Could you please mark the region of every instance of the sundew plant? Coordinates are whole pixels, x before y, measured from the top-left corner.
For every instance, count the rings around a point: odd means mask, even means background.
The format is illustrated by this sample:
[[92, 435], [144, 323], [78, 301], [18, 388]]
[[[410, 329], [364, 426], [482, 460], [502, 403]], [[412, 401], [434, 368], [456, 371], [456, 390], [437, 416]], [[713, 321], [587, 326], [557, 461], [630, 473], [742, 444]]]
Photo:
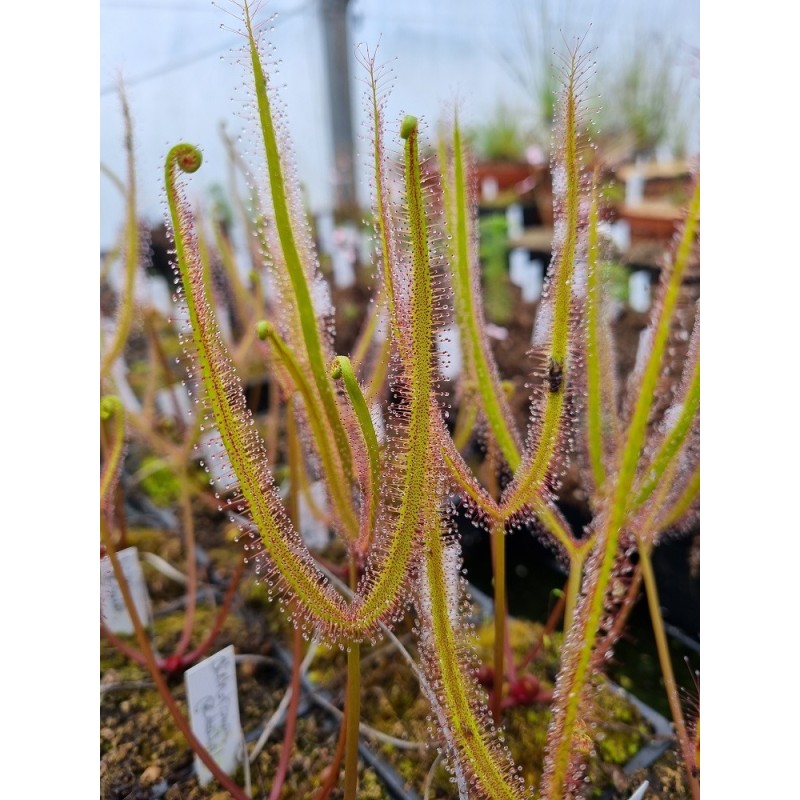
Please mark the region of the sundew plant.
[[[414, 607], [424, 690], [432, 708], [431, 739], [443, 752], [461, 796], [500, 798], [585, 796], [585, 764], [591, 756], [593, 707], [597, 677], [609, 657], [641, 584], [645, 584], [680, 750], [694, 797], [699, 797], [695, 733], [685, 723], [667, 650], [650, 556], [661, 535], [684, 528], [696, 515], [699, 495], [699, 310], [695, 312], [686, 364], [675, 364], [670, 341], [685, 334], [681, 283], [697, 249], [700, 184], [696, 184], [684, 223], [666, 262], [651, 319], [625, 392], [617, 386], [607, 304], [600, 275], [599, 196], [582, 102], [593, 68], [577, 42], [564, 53], [553, 143], [553, 184], [556, 222], [552, 262], [538, 316], [529, 370], [534, 378], [527, 431], [518, 430], [487, 339], [480, 289], [477, 226], [470, 160], [456, 114], [435, 143], [426, 141], [425, 126], [409, 114], [393, 126], [385, 117], [387, 82], [373, 52], [362, 50], [373, 130], [371, 160], [377, 289], [371, 312], [350, 358], [333, 350], [333, 322], [294, 170], [282, 108], [270, 78], [270, 65], [258, 8], [237, 3], [253, 100], [251, 149], [260, 159], [250, 170], [254, 212], [253, 234], [273, 292], [257, 320], [252, 317], [246, 344], [260, 347], [298, 433], [289, 450], [303, 446], [302, 470], [324, 480], [331, 527], [347, 548], [351, 591], [343, 591], [308, 549], [278, 493], [265, 445], [246, 402], [238, 367], [242, 357], [223, 331], [208, 286], [203, 228], [187, 199], [186, 181], [203, 166], [200, 146], [177, 143], [166, 157], [164, 179], [175, 252], [176, 306], [183, 317], [188, 370], [198, 387], [197, 426], [205, 432], [213, 428], [224, 448], [227, 471], [214, 481], [214, 491], [239, 525], [245, 556], [282, 610], [304, 635], [347, 650], [348, 675], [345, 797], [356, 797], [360, 646], [378, 641]], [[511, 758], [500, 725], [506, 634], [505, 536], [531, 521], [557, 549], [569, 570], [561, 669], [556, 683], [542, 786], [528, 786]], [[490, 698], [476, 680], [477, 665], [452, 499], [456, 495], [491, 537], [495, 575], [495, 687]], [[583, 532], [573, 532], [554, 501], [566, 462], [576, 458], [591, 498], [593, 521]], [[458, 410], [452, 435], [439, 370], [437, 334], [453, 321], [458, 332], [464, 364], [454, 398]], [[489, 481], [480, 482], [463, 456], [465, 445], [477, 430], [486, 442]]]

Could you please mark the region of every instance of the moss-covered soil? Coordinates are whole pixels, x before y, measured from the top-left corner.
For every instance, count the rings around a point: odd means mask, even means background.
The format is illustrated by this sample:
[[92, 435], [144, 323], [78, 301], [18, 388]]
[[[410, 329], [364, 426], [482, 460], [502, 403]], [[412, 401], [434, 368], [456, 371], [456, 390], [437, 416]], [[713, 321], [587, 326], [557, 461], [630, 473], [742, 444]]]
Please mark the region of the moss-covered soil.
[[[133, 664], [104, 640], [101, 650], [100, 740], [100, 797], [105, 800], [165, 798], [169, 800], [203, 800], [226, 797], [213, 783], [201, 789], [192, 773], [193, 756], [154, 688], [145, 669]], [[410, 791], [423, 798], [426, 785], [431, 798], [455, 798], [457, 793], [437, 755], [435, 744], [428, 747], [430, 708], [411, 669], [393, 645], [386, 642], [363, 649], [362, 721], [370, 727], [363, 738], [372, 751], [389, 763]], [[213, 652], [233, 643], [238, 655], [256, 656], [238, 665], [239, 703], [243, 729], [251, 747], [265, 723], [278, 706], [290, 681], [284, 655], [291, 650], [289, 629], [260, 586], [246, 575], [240, 584], [231, 613], [213, 647]], [[635, 710], [598, 684], [595, 719], [586, 720], [587, 743], [598, 755], [590, 773], [591, 796], [626, 799], [646, 776], [652, 783], [648, 798], [687, 797], [679, 771], [669, 756], [646, 774], [627, 776], [622, 767], [651, 734]], [[317, 793], [335, 748], [340, 723], [336, 715], [309, 701], [307, 694], [302, 702], [295, 743], [282, 798], [311, 798]], [[227, 542], [226, 524], [220, 517], [199, 513], [198, 541], [209, 560], [200, 574], [207, 590], [197, 611], [192, 646], [198, 643], [212, 626], [215, 608], [240, 556], [238, 547]], [[506, 739], [528, 782], [534, 785], [540, 775], [549, 711], [546, 701], [506, 709]], [[179, 638], [183, 621], [182, 588], [145, 562], [144, 569], [156, 615], [152, 636], [158, 652], [169, 655]], [[307, 676], [336, 708], [342, 708], [345, 655], [319, 646]], [[281, 751], [283, 730], [279, 727], [249, 770], [253, 798], [268, 798]], [[175, 534], [133, 528], [128, 540], [143, 552], [156, 552], [180, 568], [181, 546]], [[548, 638], [528, 670], [539, 681], [545, 697], [556, 676], [559, 636]], [[541, 625], [513, 620], [510, 639], [519, 660], [541, 636]], [[360, 799], [391, 797], [373, 769], [361, 764]], [[475, 640], [481, 660], [491, 662], [493, 628], [478, 625]], [[410, 616], [396, 633], [410, 654], [417, 655]], [[185, 690], [182, 676], [169, 679], [176, 698], [185, 712]], [[372, 730], [409, 743], [410, 750], [387, 742]], [[244, 786], [245, 776], [241, 769], [236, 779]], [[341, 797], [340, 787], [330, 797]]]

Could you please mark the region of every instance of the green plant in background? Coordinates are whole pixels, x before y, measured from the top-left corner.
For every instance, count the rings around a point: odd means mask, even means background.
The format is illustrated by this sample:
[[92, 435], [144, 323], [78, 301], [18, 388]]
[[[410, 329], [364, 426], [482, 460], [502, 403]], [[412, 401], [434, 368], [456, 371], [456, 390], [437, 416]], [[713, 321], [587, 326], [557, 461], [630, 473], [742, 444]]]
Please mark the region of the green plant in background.
[[501, 60], [513, 79], [528, 96], [534, 117], [534, 131], [537, 144], [545, 150], [550, 149], [550, 137], [557, 110], [557, 99], [561, 86], [558, 71], [553, 62], [553, 54], [556, 43], [553, 39], [553, 32], [558, 29], [553, 18], [555, 11], [546, 0], [535, 6], [535, 19], [529, 18], [523, 3], [517, 1], [514, 5], [519, 52], [505, 51], [501, 54]]
[[496, 105], [493, 115], [481, 124], [474, 127], [469, 136], [478, 157], [484, 161], [524, 161], [526, 147], [529, 142], [529, 137], [521, 123], [519, 115], [501, 101]]
[[[620, 417], [598, 253], [598, 199], [588, 175], [582, 138], [582, 94], [589, 75], [576, 46], [565, 56], [554, 153], [556, 230], [553, 259], [539, 314], [531, 424], [525, 437], [517, 430], [487, 341], [479, 279], [478, 231], [469, 194], [467, 158], [457, 117], [435, 163], [421, 158], [421, 125], [410, 115], [399, 126], [404, 159], [401, 171], [385, 156], [381, 74], [367, 51], [373, 132], [374, 208], [380, 300], [350, 360], [333, 352], [330, 309], [319, 291], [320, 271], [287, 162], [287, 144], [278, 130], [275, 92], [262, 64], [260, 30], [246, 1], [241, 8], [256, 101], [261, 156], [269, 184], [257, 186], [254, 231], [280, 296], [269, 319], [256, 322], [264, 297], [243, 292], [236, 301], [249, 321], [240, 343], [225, 341], [210, 290], [204, 235], [185, 197], [182, 180], [202, 167], [201, 151], [189, 143], [173, 146], [165, 163], [165, 182], [175, 245], [179, 303], [191, 328], [186, 344], [191, 376], [203, 389], [197, 427], [217, 430], [231, 468], [213, 487], [240, 526], [247, 559], [298, 630], [347, 650], [345, 798], [356, 797], [361, 643], [380, 638], [415, 604], [424, 688], [438, 727], [438, 738], [461, 791], [492, 798], [522, 798], [528, 791], [494, 726], [501, 723], [506, 656], [505, 533], [534, 519], [569, 563], [564, 649], [554, 700], [542, 797], [581, 796], [597, 677], [618, 636], [641, 580], [646, 587], [680, 745], [695, 797], [693, 752], [669, 667], [650, 555], [660, 536], [693, 514], [697, 502], [698, 324], [668, 422], [650, 420], [672, 330], [681, 282], [694, 251], [699, 213], [699, 189], [694, 194], [680, 242], [664, 274], [661, 295]], [[351, 592], [340, 591], [307, 548], [275, 488], [268, 453], [246, 403], [237, 366], [258, 336], [282, 397], [288, 399], [293, 503], [314, 463], [324, 481], [330, 508], [329, 522], [347, 548]], [[490, 706], [475, 679], [460, 552], [447, 497], [456, 490], [491, 534], [495, 581], [494, 685]], [[453, 310], [464, 357], [455, 441], [447, 431], [440, 397], [435, 338]], [[572, 531], [554, 504], [554, 492], [576, 436], [595, 521], [581, 536]], [[483, 429], [489, 455], [486, 486], [479, 483], [460, 451], [475, 427]], [[389, 421], [386, 440], [379, 439], [369, 407], [377, 399]], [[394, 177], [403, 182], [403, 200], [397, 204], [389, 188]], [[296, 424], [309, 451], [301, 457]]]
[[136, 171], [133, 144], [132, 125], [129, 107], [124, 91], [120, 87], [120, 94], [125, 132], [125, 147], [127, 159], [127, 173], [125, 181], [106, 167], [102, 167], [104, 174], [113, 182], [125, 200], [126, 217], [120, 241], [112, 250], [103, 266], [103, 274], [106, 274], [114, 260], [122, 254], [124, 261], [124, 283], [121, 297], [119, 301], [115, 327], [110, 343], [106, 343], [103, 349], [100, 372], [101, 380], [107, 379], [114, 364], [121, 355], [131, 329], [134, 312], [134, 292], [142, 245], [137, 214], [137, 198], [135, 178]]
[[612, 299], [624, 304], [628, 303], [629, 295], [629, 272], [625, 265], [615, 261], [601, 261], [599, 266], [608, 296]]
[[513, 294], [507, 266], [507, 224], [505, 216], [500, 214], [493, 214], [482, 219], [479, 226], [480, 252], [483, 279], [482, 283], [486, 313], [489, 319], [496, 324], [505, 325], [510, 322], [513, 312]]
[[[130, 545], [122, 483], [123, 439], [135, 441], [138, 449], [145, 451], [129, 481], [131, 488], [137, 487], [158, 506], [178, 505], [179, 513], [176, 529], [181, 538], [187, 573], [180, 577], [185, 586], [185, 608], [179, 639], [169, 654], [153, 655], [152, 662], [163, 674], [176, 675], [209, 653], [231, 608], [231, 602], [244, 566], [242, 560], [236, 568], [220, 608], [215, 610], [211, 626], [197, 646], [191, 646], [196, 624], [200, 578], [198, 568], [193, 500], [206, 499], [207, 485], [198, 486], [199, 467], [195, 456], [205, 432], [201, 421], [188, 419], [184, 412], [190, 393], [179, 379], [186, 376], [174, 366], [179, 347], [176, 331], [152, 306], [138, 306], [134, 293], [136, 274], [141, 265], [144, 247], [136, 207], [136, 178], [133, 131], [125, 92], [120, 93], [125, 129], [126, 181], [104, 168], [104, 173], [116, 184], [125, 198], [125, 221], [121, 236], [121, 245], [114, 257], [122, 259], [125, 277], [118, 302], [116, 326], [102, 358], [100, 380], [102, 403], [101, 451], [106, 465], [101, 490], [102, 525], [105, 529], [102, 544], [107, 553]], [[114, 634], [101, 622], [101, 635], [134, 663], [150, 667], [147, 654]], [[211, 287], [211, 265], [207, 239], [198, 237], [198, 248], [205, 286]], [[245, 315], [249, 304], [259, 304], [258, 290], [251, 295], [240, 286], [239, 307]], [[136, 359], [128, 364], [133, 329], [137, 328]], [[137, 393], [127, 381], [126, 366], [130, 377], [141, 376]], [[231, 348], [242, 352], [242, 340], [230, 340]], [[250, 343], [257, 338], [254, 329], [245, 334]], [[239, 369], [247, 369], [247, 359], [239, 358]], [[126, 398], [124, 429], [122, 395]]]
[[[594, 33], [595, 42], [614, 39], [615, 67], [602, 68], [596, 84], [600, 87], [600, 100], [592, 110], [598, 124], [599, 132], [596, 138], [601, 148], [617, 152], [614, 158], [636, 156], [653, 157], [658, 146], [668, 145], [676, 157], [685, 157], [693, 118], [697, 112], [691, 105], [691, 93], [685, 92], [686, 82], [680, 67], [688, 61], [683, 43], [678, 38], [666, 39], [662, 33], [647, 32], [641, 20], [634, 22], [629, 34], [620, 40], [620, 32], [627, 27], [640, 9], [626, 9], [621, 19], [599, 20]], [[532, 131], [539, 146], [548, 151], [560, 80], [554, 54], [561, 46], [561, 31], [569, 30], [573, 21], [574, 6], [543, 0], [535, 4], [514, 3], [517, 47], [504, 50], [499, 57], [512, 79], [529, 98], [533, 119]]]
[[153, 456], [148, 456], [143, 459], [137, 476], [143, 490], [153, 501], [157, 506], [168, 507], [180, 497], [181, 483], [175, 474], [163, 460]]
[[606, 136], [630, 137], [634, 154], [644, 156], [653, 156], [658, 145], [669, 145], [678, 155], [686, 150], [688, 108], [686, 106], [686, 95], [676, 74], [675, 57], [675, 43], [660, 41], [652, 37], [641, 38], [626, 49], [617, 71], [606, 77], [607, 86], [604, 91], [604, 109], [600, 113], [600, 123]]

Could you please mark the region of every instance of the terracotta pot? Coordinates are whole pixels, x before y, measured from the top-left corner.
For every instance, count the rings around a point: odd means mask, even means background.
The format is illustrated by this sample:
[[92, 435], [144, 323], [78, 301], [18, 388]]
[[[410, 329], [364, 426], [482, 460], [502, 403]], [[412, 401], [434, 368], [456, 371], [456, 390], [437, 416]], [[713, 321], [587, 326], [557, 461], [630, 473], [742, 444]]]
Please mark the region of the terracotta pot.
[[476, 164], [475, 170], [478, 180], [478, 188], [483, 200], [492, 200], [500, 193], [512, 191], [522, 191], [517, 188], [520, 184], [524, 184], [534, 177], [536, 168], [522, 161], [486, 161]]
[[618, 218], [625, 221], [630, 225], [631, 244], [651, 240], [661, 240], [667, 242], [671, 240], [684, 214], [682, 209], [667, 203], [657, 202], [644, 202], [635, 206], [621, 206]]

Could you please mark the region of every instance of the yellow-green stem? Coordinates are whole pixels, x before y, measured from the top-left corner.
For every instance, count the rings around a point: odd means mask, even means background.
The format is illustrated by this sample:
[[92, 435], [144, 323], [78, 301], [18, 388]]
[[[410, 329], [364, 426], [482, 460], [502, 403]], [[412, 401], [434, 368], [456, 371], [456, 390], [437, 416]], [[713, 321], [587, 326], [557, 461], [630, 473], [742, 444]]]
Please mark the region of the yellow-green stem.
[[698, 465], [693, 472], [685, 488], [672, 507], [660, 523], [660, 530], [666, 530], [680, 520], [681, 517], [689, 511], [698, 499], [700, 491], [700, 469]]
[[[360, 671], [360, 644], [356, 641], [350, 641], [347, 652], [347, 692], [345, 722], [346, 727], [345, 778], [344, 800], [355, 800], [358, 786], [358, 755], [360, 712], [360, 692], [361, 688]], [[354, 592], [357, 586], [358, 578], [355, 558], [351, 555], [350, 564], [350, 587]]]
[[462, 451], [468, 443], [473, 433], [477, 419], [478, 408], [475, 402], [473, 401], [471, 392], [465, 391], [458, 411], [453, 433], [453, 443], [457, 451]]
[[598, 331], [601, 308], [600, 302], [602, 294], [599, 272], [598, 243], [598, 195], [596, 182], [593, 182], [589, 219], [588, 242], [587, 287], [585, 306], [586, 318], [586, 352], [585, 356], [587, 387], [586, 410], [586, 425], [590, 465], [595, 485], [595, 493], [599, 493], [605, 481], [605, 471], [602, 423], [603, 413], [602, 374]]
[[132, 136], [132, 125], [125, 92], [121, 89], [120, 94], [122, 104], [125, 127], [125, 145], [127, 157], [127, 186], [124, 193], [126, 202], [125, 243], [125, 284], [121, 299], [120, 310], [115, 335], [101, 362], [101, 378], [105, 377], [121, 353], [127, 339], [133, 317], [135, 280], [139, 261], [139, 231], [138, 226], [134, 155]]
[[506, 516], [512, 515], [538, 494], [550, 468], [561, 433], [564, 416], [565, 383], [569, 376], [568, 356], [570, 339], [569, 319], [572, 302], [572, 286], [578, 238], [580, 171], [577, 136], [576, 60], [573, 54], [572, 68], [564, 95], [564, 169], [566, 176], [566, 189], [564, 203], [564, 231], [558, 254], [554, 252], [555, 272], [552, 280], [553, 304], [553, 317], [549, 350], [549, 368], [555, 368], [562, 377], [545, 392], [543, 414], [533, 451], [523, 463], [502, 506]]
[[493, 559], [494, 587], [494, 686], [492, 698], [492, 715], [496, 724], [501, 724], [501, 707], [505, 675], [504, 661], [507, 607], [506, 582], [506, 549], [504, 525], [500, 523], [494, 527], [491, 533], [491, 539]]
[[368, 388], [365, 398], [366, 402], [370, 403], [382, 392], [385, 387], [389, 368], [392, 341], [388, 336], [381, 344], [379, 351], [376, 357], [373, 371], [368, 383]]
[[367, 487], [364, 493], [364, 502], [367, 508], [367, 513], [363, 515], [362, 531], [359, 537], [358, 548], [362, 554], [367, 551], [375, 527], [380, 500], [380, 449], [370, 413], [349, 359], [345, 356], [339, 356], [334, 359], [331, 369], [332, 376], [335, 380], [342, 379], [349, 399], [358, 421], [368, 458], [369, 465]]
[[113, 417], [114, 427], [113, 431], [114, 435], [110, 451], [106, 456], [106, 463], [101, 474], [100, 495], [101, 508], [105, 506], [110, 488], [114, 485], [119, 470], [124, 449], [124, 417], [122, 404], [119, 398], [115, 396], [107, 396], [101, 399], [101, 421], [109, 420]]
[[680, 703], [679, 693], [672, 666], [667, 639], [662, 618], [658, 592], [650, 556], [650, 548], [646, 543], [640, 542], [639, 554], [653, 629], [665, 688], [693, 800], [700, 800], [699, 784], [693, 772], [694, 761], [693, 750], [686, 727]]
[[360, 332], [355, 344], [351, 352], [351, 359], [354, 369], [359, 370], [366, 357], [378, 329], [378, 324], [382, 314], [382, 301], [379, 293], [373, 299], [373, 300], [366, 323]]
[[567, 632], [573, 624], [575, 611], [579, 595], [585, 560], [588, 553], [588, 548], [577, 549], [570, 554], [569, 569], [564, 618], [564, 631]]
[[386, 294], [386, 299], [389, 315], [389, 323], [392, 329], [393, 339], [399, 342], [394, 295], [393, 272], [392, 227], [386, 194], [388, 190], [384, 174], [383, 151], [381, 142], [382, 124], [382, 113], [378, 99], [377, 82], [373, 57], [369, 66], [374, 138], [373, 145], [373, 163], [375, 184], [376, 220], [378, 231], [380, 237], [383, 274], [383, 290]]
[[267, 88], [267, 80], [263, 70], [253, 29], [249, 2], [244, 1], [245, 24], [254, 79], [259, 119], [268, 169], [271, 195], [277, 232], [294, 294], [295, 306], [298, 312], [309, 365], [326, 418], [334, 437], [345, 476], [349, 483], [353, 480], [352, 460], [349, 442], [336, 404], [331, 380], [327, 372], [317, 324], [317, 318], [308, 283], [297, 245], [289, 207], [288, 197]]
[[259, 338], [269, 341], [273, 352], [286, 370], [304, 402], [306, 415], [322, 464], [333, 503], [342, 522], [348, 539], [354, 542], [358, 534], [358, 522], [354, 513], [348, 486], [342, 481], [340, 472], [337, 470], [332, 447], [321, 417], [317, 412], [316, 397], [301, 367], [287, 345], [272, 324], [261, 320], [257, 325]]
[[561, 678], [569, 688], [564, 706], [557, 708], [554, 715], [561, 733], [553, 751], [548, 754], [546, 796], [550, 800], [561, 800], [571, 757], [572, 739], [585, 686], [589, 676], [595, 640], [604, 608], [605, 596], [617, 554], [617, 546], [628, 506], [628, 499], [636, 473], [671, 323], [683, 275], [687, 266], [699, 216], [699, 182], [692, 198], [673, 268], [667, 279], [661, 312], [657, 320], [650, 354], [643, 372], [636, 403], [621, 456], [609, 510], [604, 519], [601, 534], [597, 536], [598, 545], [603, 548], [591, 585], [580, 636], [580, 650], [566, 673], [562, 671]]
[[487, 420], [502, 454], [513, 472], [520, 466], [520, 455], [514, 432], [508, 425], [502, 401], [502, 390], [496, 377], [492, 375], [486, 350], [486, 341], [479, 328], [479, 310], [473, 296], [472, 277], [470, 269], [470, 239], [464, 159], [457, 116], [454, 126], [454, 196], [456, 228], [455, 262], [453, 272], [453, 284], [457, 315], [463, 347], [474, 372]]
[[644, 473], [648, 478], [636, 496], [632, 506], [633, 512], [649, 499], [669, 465], [679, 452], [695, 422], [700, 403], [700, 365], [699, 358], [695, 364], [689, 386], [683, 400], [681, 411], [678, 418], [665, 438], [653, 459], [649, 469]]
[[242, 328], [244, 336], [252, 335], [252, 327], [247, 324], [254, 317], [253, 301], [243, 282], [231, 244], [225, 235], [219, 221], [215, 220], [212, 223], [212, 230], [215, 242], [227, 280], [231, 288], [233, 310]]
[[465, 765], [475, 778], [478, 791], [484, 796], [499, 799], [511, 800], [519, 796], [517, 789], [509, 781], [505, 771], [498, 761], [497, 752], [492, 750], [485, 738], [486, 732], [473, 710], [470, 700], [470, 694], [460, 662], [455, 631], [450, 617], [451, 612], [445, 575], [443, 540], [438, 525], [429, 531], [426, 538], [426, 570], [428, 590], [430, 597], [430, 622], [432, 626], [435, 655], [441, 675], [441, 691], [439, 700], [443, 707], [457, 747]]

